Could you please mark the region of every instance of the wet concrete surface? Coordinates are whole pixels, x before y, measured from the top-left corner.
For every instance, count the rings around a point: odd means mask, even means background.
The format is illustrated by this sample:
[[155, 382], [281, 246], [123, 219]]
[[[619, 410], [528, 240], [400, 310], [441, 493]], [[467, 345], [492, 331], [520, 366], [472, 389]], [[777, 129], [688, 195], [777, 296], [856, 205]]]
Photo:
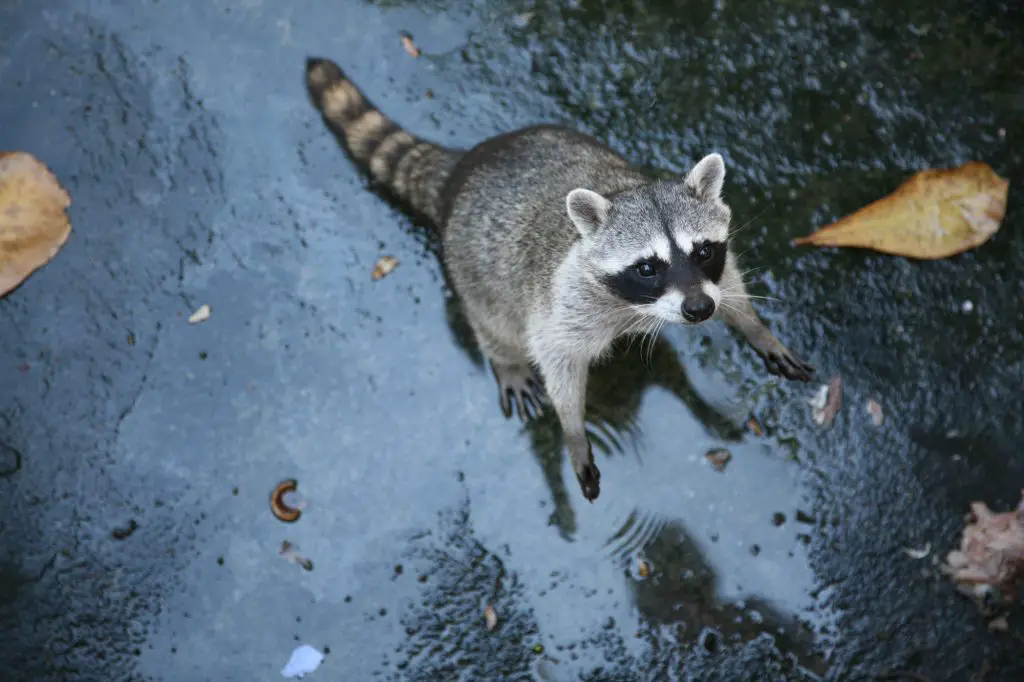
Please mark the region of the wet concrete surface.
[[[1017, 502], [1024, 480], [1019, 395], [1024, 372], [1019, 130], [1024, 122], [1022, 12], [997, 3], [907, 2], [897, 8], [865, 3], [566, 3], [162, 1], [5, 1], [0, 3], [0, 149], [26, 149], [47, 163], [70, 190], [74, 233], [56, 260], [0, 302], [0, 657], [8, 680], [273, 680], [300, 641], [329, 652], [313, 680], [870, 680], [900, 669], [938, 680], [968, 680], [987, 663], [989, 681], [1022, 679], [1021, 622], [995, 634], [934, 565], [956, 541], [970, 500], [1004, 508]], [[766, 377], [753, 353], [723, 327], [668, 330], [658, 343], [632, 344], [593, 372], [589, 418], [605, 480], [594, 506], [580, 497], [552, 418], [527, 428], [501, 418], [491, 377], [478, 362], [425, 234], [367, 190], [306, 101], [301, 76], [309, 52], [337, 60], [384, 110], [413, 131], [458, 146], [534, 121], [564, 120], [607, 140], [638, 163], [677, 172], [711, 149], [728, 160], [727, 196], [740, 223], [739, 247], [770, 302], [760, 308], [780, 337], [828, 375], [843, 374], [846, 407], [828, 432], [815, 428], [805, 402], [812, 390]], [[913, 171], [984, 159], [1012, 183], [1003, 231], [976, 252], [924, 264], [863, 252], [795, 249], [787, 242], [886, 193]], [[270, 489], [290, 476], [308, 505], [295, 525], [281, 524], [267, 508]], [[309, 572], [278, 556], [285, 539], [314, 563]], [[380, 282], [369, 276], [380, 255], [396, 256], [400, 267]], [[400, 31], [411, 31], [424, 56], [414, 60], [400, 47]], [[733, 459], [717, 473], [703, 455], [726, 447]], [[888, 417], [876, 428], [862, 409], [871, 397]], [[213, 309], [208, 322], [189, 326], [187, 316], [204, 303]], [[500, 620], [493, 633], [483, 626], [489, 602]], [[918, 561], [901, 550], [924, 546], [932, 553]]]

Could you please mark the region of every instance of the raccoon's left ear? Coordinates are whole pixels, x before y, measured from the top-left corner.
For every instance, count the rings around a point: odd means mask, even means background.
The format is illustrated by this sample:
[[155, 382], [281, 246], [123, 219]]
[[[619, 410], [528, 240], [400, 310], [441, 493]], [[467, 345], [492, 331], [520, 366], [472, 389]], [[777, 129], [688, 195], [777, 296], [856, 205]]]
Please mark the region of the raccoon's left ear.
[[697, 199], [705, 201], [714, 201], [719, 199], [724, 184], [725, 168], [723, 157], [717, 153], [713, 153], [706, 156], [697, 163], [687, 176], [684, 182], [687, 188], [691, 190]]
[[597, 231], [606, 220], [612, 204], [598, 193], [582, 188], [577, 188], [568, 193], [566, 200], [567, 213], [581, 235], [587, 236]]

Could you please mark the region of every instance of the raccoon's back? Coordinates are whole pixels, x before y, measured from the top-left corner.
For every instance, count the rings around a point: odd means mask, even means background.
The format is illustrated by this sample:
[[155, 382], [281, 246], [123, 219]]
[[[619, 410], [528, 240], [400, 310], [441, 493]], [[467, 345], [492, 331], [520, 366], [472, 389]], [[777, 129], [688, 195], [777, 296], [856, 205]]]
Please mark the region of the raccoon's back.
[[444, 257], [456, 286], [497, 304], [503, 301], [517, 307], [524, 297], [544, 296], [552, 275], [579, 235], [566, 214], [565, 196], [579, 186], [608, 195], [642, 184], [647, 178], [630, 168], [628, 162], [609, 147], [587, 135], [559, 126], [542, 124], [489, 139], [466, 153], [453, 169], [441, 197], [444, 220]]

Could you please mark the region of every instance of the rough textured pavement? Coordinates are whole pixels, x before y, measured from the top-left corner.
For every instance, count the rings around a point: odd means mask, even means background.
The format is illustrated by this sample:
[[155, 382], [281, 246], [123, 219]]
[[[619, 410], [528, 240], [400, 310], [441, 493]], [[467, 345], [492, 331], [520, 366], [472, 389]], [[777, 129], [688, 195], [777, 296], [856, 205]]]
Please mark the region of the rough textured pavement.
[[[983, 499], [1000, 510], [1018, 502], [1024, 476], [1019, 398], [1024, 372], [1024, 252], [1019, 135], [1024, 123], [1024, 20], [1013, 4], [915, 0], [890, 7], [864, 2], [619, 2], [515, 3], [213, 0], [0, 0], [0, 148], [29, 150], [52, 168], [73, 195], [71, 240], [55, 260], [0, 303], [0, 660], [3, 680], [272, 681], [300, 641], [330, 652], [311, 680], [870, 680], [897, 669], [939, 680], [968, 680], [987, 664], [987, 681], [1024, 679], [1020, 621], [997, 635], [934, 567], [956, 541], [969, 501]], [[772, 301], [761, 308], [781, 338], [820, 369], [845, 377], [845, 409], [826, 433], [814, 427], [805, 401], [813, 389], [766, 377], [753, 353], [718, 323], [700, 331], [668, 330], [660, 342], [627, 348], [593, 375], [591, 423], [601, 442], [602, 495], [593, 506], [582, 501], [551, 418], [527, 430], [501, 417], [492, 378], [477, 362], [425, 235], [367, 190], [306, 101], [301, 75], [309, 53], [336, 59], [383, 109], [415, 132], [461, 146], [526, 123], [560, 119], [592, 132], [643, 164], [678, 173], [709, 150], [723, 152], [743, 257]], [[1011, 203], [1001, 234], [977, 251], [939, 262], [790, 247], [787, 241], [885, 194], [913, 171], [971, 160], [985, 160], [1011, 182]], [[281, 524], [268, 511], [269, 491], [290, 476], [308, 504], [297, 524]], [[277, 555], [285, 539], [314, 562], [309, 572]], [[396, 256], [400, 267], [380, 282], [369, 276], [379, 255]], [[703, 457], [711, 448], [728, 448], [733, 458], [720, 474]], [[863, 410], [869, 397], [883, 405], [887, 421], [876, 429]], [[402, 50], [400, 32], [411, 31], [424, 56], [414, 59]], [[185, 320], [202, 303], [213, 307], [209, 321], [192, 327]], [[482, 613], [492, 603], [500, 625], [488, 633]], [[901, 550], [923, 546], [930, 556], [915, 560]], [[760, 437], [744, 426], [752, 415], [765, 429]]]

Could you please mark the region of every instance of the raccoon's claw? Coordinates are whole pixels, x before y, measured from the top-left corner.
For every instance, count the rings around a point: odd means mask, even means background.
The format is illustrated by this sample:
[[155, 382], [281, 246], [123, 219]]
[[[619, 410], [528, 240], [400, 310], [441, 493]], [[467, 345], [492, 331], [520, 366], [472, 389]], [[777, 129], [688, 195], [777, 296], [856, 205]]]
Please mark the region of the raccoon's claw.
[[583, 496], [591, 503], [598, 498], [600, 491], [600, 471], [592, 461], [591, 463], [584, 465], [581, 473], [577, 473], [577, 478], [580, 485]]
[[787, 379], [809, 382], [815, 373], [814, 367], [798, 359], [786, 348], [779, 346], [764, 353], [763, 357], [767, 371], [774, 375], [783, 377]]
[[525, 422], [539, 418], [543, 413], [548, 401], [542, 384], [531, 368], [514, 365], [502, 365], [491, 362], [492, 370], [499, 388], [499, 403], [505, 417], [510, 418], [514, 411], [520, 420]]

